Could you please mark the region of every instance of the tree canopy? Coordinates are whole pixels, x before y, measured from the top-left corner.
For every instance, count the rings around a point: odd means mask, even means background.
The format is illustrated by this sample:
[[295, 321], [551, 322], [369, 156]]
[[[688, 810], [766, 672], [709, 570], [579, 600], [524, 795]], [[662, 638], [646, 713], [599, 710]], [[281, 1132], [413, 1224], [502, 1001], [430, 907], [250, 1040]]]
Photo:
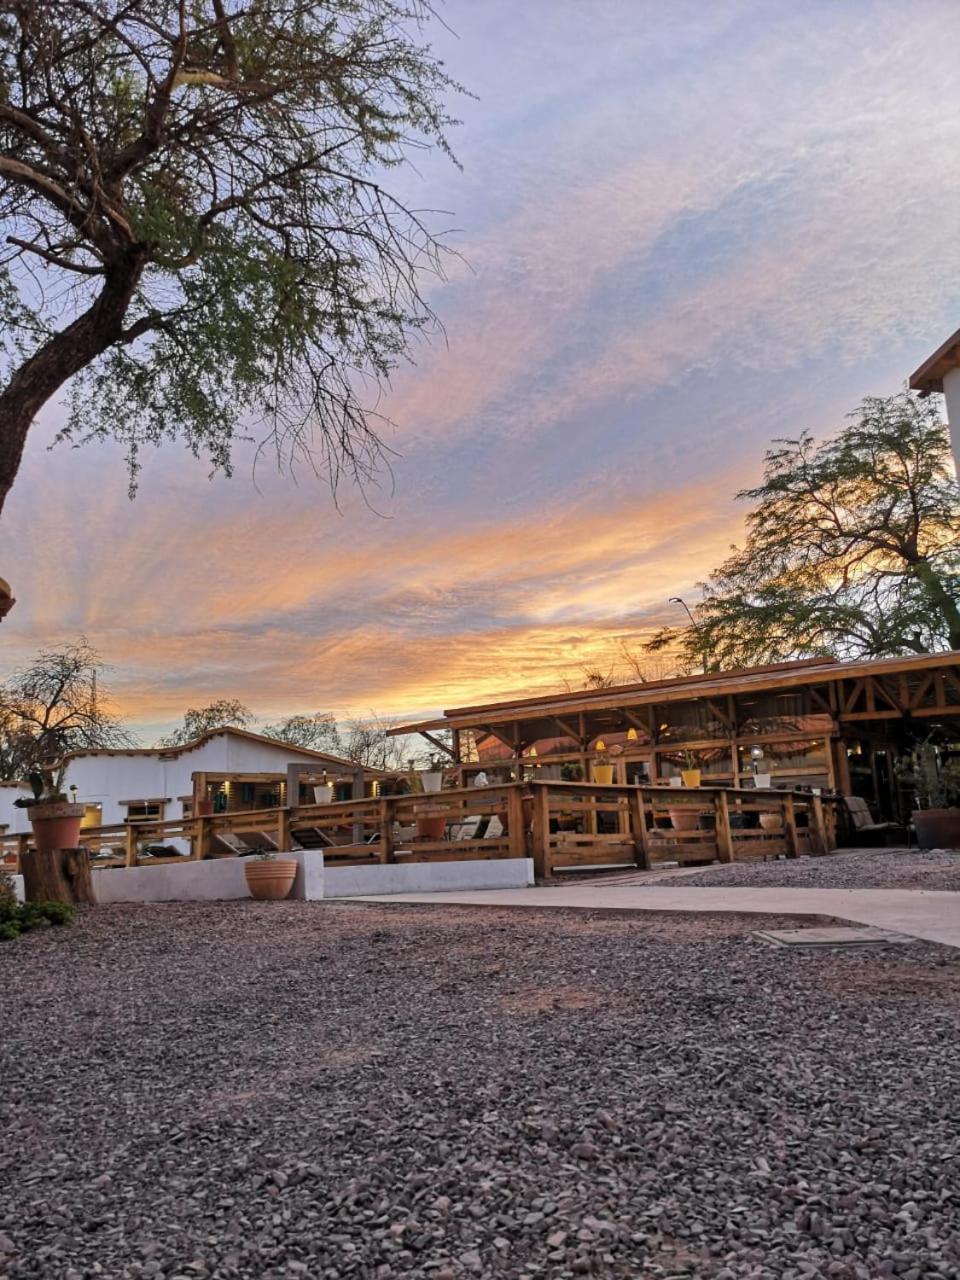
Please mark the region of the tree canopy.
[[949, 439], [935, 402], [906, 393], [889, 398], [867, 398], [840, 433], [818, 445], [810, 434], [776, 441], [766, 455], [763, 483], [736, 495], [753, 505], [746, 519], [747, 538], [704, 584], [691, 626], [661, 630], [649, 647], [677, 652], [685, 666], [717, 670], [810, 656], [877, 657], [960, 647], [960, 490], [951, 470]]
[[366, 395], [408, 352], [411, 338], [435, 321], [421, 291], [422, 272], [439, 272], [441, 249], [423, 215], [389, 193], [384, 179], [417, 148], [447, 147], [445, 97], [457, 88], [423, 39], [430, 6], [425, 0], [13, 0], [0, 6], [0, 291], [6, 385], [0, 389], [0, 508], [14, 479], [29, 428], [41, 406], [71, 382], [70, 414], [63, 435], [75, 441], [112, 436], [125, 444], [135, 486], [141, 445], [179, 436], [194, 454], [229, 474], [233, 442], [253, 429], [285, 468], [305, 463], [335, 482], [344, 471], [361, 479], [375, 472], [384, 454], [375, 416], [366, 410]]
[[25, 667], [15, 672], [0, 686], [0, 780], [22, 780], [33, 771], [60, 759], [67, 752], [84, 749], [132, 746], [132, 739], [112, 710], [101, 680], [105, 668], [95, 650], [84, 640], [61, 647], [43, 650]]
[[222, 727], [233, 727], [252, 730], [255, 726], [257, 718], [251, 709], [237, 699], [220, 699], [199, 708], [189, 708], [185, 711], [182, 723], [159, 741], [157, 745], [161, 747], [177, 747], [193, 741], [203, 734]]

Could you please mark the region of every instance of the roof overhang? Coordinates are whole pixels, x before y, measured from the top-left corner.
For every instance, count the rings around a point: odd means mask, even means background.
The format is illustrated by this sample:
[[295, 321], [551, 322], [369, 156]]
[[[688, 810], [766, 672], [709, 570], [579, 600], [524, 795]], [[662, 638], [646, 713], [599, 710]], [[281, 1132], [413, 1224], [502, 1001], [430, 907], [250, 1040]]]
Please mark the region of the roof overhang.
[[943, 391], [943, 377], [953, 369], [960, 367], [960, 330], [958, 330], [919, 367], [910, 377], [908, 385], [911, 390], [918, 391], [922, 396]]

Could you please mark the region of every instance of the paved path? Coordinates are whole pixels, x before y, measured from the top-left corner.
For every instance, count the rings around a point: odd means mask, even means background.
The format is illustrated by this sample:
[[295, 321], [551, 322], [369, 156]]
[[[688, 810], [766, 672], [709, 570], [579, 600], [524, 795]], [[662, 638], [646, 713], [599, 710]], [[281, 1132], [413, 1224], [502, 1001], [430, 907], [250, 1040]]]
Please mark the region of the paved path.
[[594, 884], [537, 887], [525, 889], [390, 895], [361, 899], [365, 901], [498, 907], [526, 907], [601, 910], [752, 913], [830, 917], [904, 933], [915, 938], [960, 948], [960, 892], [888, 889], [731, 888], [672, 887], [660, 885], [606, 885]]

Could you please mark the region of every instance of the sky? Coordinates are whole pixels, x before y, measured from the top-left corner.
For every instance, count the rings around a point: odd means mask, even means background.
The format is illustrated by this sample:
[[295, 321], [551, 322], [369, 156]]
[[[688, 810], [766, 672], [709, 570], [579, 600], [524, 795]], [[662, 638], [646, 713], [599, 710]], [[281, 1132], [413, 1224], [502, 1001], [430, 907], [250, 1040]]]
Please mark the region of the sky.
[[297, 711], [410, 717], [476, 701], [577, 685], [585, 666], [608, 670], [663, 622], [684, 620], [668, 596], [688, 598], [742, 533], [744, 509], [733, 494], [760, 479], [764, 449], [775, 436], [831, 433], [866, 394], [894, 394], [915, 367], [960, 324], [960, 6], [953, 0], [711, 0], [448, 0], [430, 37], [453, 75], [476, 95], [452, 104], [462, 121], [452, 139], [462, 170], [433, 155], [397, 179], [404, 197], [435, 214], [460, 256], [428, 294], [446, 329], [397, 374], [379, 406], [392, 420], [393, 482], [365, 495], [341, 490], [338, 511], [321, 485], [257, 472], [242, 453], [229, 480], [171, 444], [146, 455], [139, 496], [130, 502], [121, 450], [111, 445], [48, 448], [63, 411], [51, 405], [35, 429], [0, 529], [0, 569], [19, 601], [0, 629], [0, 670], [23, 664], [38, 648], [85, 635], [104, 656], [116, 705], [149, 744], [188, 707], [237, 696], [267, 719]]

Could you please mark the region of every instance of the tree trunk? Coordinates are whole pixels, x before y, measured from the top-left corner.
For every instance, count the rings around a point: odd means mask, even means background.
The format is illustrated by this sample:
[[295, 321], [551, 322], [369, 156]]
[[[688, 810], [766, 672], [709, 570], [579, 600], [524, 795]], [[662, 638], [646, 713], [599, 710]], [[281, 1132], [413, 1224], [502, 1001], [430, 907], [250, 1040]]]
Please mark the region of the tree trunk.
[[93, 903], [95, 899], [93, 889], [89, 852], [86, 848], [58, 849], [52, 854], [41, 854], [34, 850], [28, 850], [23, 853], [20, 860], [24, 883], [26, 901], [54, 901], [72, 904], [79, 903]]
[[124, 318], [143, 269], [142, 252], [124, 255], [118, 264], [108, 268], [102, 291], [90, 308], [64, 329], [54, 335], [15, 371], [0, 395], [0, 513], [18, 471], [29, 429], [43, 405], [66, 383], [122, 337]]

